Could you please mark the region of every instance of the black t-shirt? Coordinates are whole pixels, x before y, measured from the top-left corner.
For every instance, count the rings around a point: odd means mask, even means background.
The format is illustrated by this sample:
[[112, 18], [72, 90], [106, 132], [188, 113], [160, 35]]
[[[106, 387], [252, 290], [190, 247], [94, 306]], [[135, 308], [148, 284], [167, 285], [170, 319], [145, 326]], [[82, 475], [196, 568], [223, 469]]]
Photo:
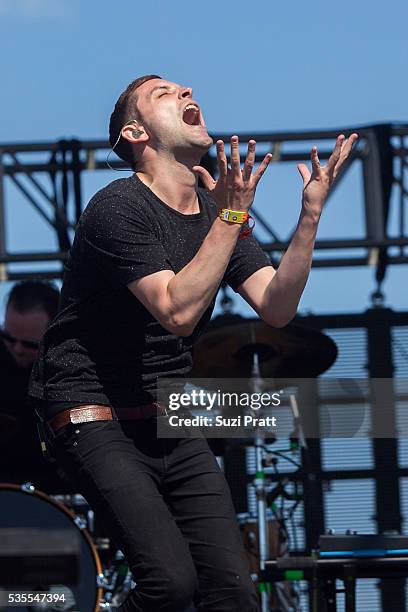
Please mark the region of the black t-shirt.
[[[112, 182], [93, 197], [81, 216], [65, 270], [60, 310], [45, 334], [31, 378], [30, 395], [48, 403], [63, 402], [92, 403], [131, 407], [154, 401], [158, 377], [184, 376], [190, 371], [192, 364], [192, 345], [211, 317], [214, 303], [207, 309], [192, 335], [186, 338], [173, 335], [161, 326], [126, 286], [133, 281], [164, 269], [179, 272], [197, 253], [217, 214], [216, 205], [203, 190], [199, 190], [200, 213], [182, 214], [162, 202], [136, 175]], [[253, 236], [238, 241], [223, 279], [235, 290], [255, 271], [271, 264]]]
[[21, 368], [17, 366], [14, 360], [6, 348], [4, 342], [0, 339], [0, 414], [15, 415], [23, 412], [27, 402], [27, 392], [28, 384], [31, 368]]
[[39, 489], [51, 493], [69, 492], [71, 489], [59, 477], [54, 466], [46, 462], [42, 455], [35, 414], [27, 402], [27, 395], [28, 385], [31, 368], [19, 368], [7, 351], [2, 341], [0, 339], [0, 482], [19, 483], [30, 481]]

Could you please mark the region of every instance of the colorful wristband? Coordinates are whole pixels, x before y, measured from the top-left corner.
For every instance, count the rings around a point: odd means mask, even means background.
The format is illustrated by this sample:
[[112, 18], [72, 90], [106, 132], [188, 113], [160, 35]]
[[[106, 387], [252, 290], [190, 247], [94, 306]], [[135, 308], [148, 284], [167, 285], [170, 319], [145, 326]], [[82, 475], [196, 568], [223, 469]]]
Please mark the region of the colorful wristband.
[[[246, 228], [242, 228], [239, 237], [241, 239], [245, 238], [251, 235], [255, 226], [255, 220], [248, 212], [248, 222]], [[250, 225], [250, 221], [252, 222]]]
[[239, 224], [243, 224], [247, 222], [249, 216], [247, 212], [240, 211], [236, 211], [226, 208], [222, 208], [224, 209], [219, 210], [219, 218], [224, 221]]

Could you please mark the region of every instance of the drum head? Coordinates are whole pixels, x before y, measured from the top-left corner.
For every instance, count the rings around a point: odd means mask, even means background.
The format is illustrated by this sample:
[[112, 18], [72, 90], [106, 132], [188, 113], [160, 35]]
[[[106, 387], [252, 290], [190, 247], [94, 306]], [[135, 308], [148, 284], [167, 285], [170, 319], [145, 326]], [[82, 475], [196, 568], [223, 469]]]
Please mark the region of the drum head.
[[[97, 586], [97, 576], [102, 573], [101, 563], [88, 533], [65, 506], [40, 491], [27, 492], [17, 485], [0, 484], [0, 587], [12, 591], [66, 592], [65, 604], [60, 602], [57, 607], [46, 608], [49, 610], [66, 610], [82, 612], [98, 610], [102, 592]], [[42, 610], [41, 604], [31, 605], [30, 609], [21, 606], [20, 610]]]

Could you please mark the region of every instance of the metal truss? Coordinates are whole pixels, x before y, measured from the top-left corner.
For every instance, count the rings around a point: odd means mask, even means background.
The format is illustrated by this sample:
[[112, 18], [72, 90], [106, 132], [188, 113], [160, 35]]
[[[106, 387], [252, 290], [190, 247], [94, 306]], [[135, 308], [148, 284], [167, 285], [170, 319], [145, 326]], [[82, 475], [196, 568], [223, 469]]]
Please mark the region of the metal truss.
[[[11, 274], [8, 269], [9, 263], [54, 262], [63, 262], [71, 243], [74, 228], [83, 208], [81, 185], [83, 173], [88, 171], [107, 170], [106, 157], [109, 150], [109, 142], [98, 140], [94, 141], [63, 140], [55, 142], [0, 145], [0, 280], [35, 277], [55, 278], [61, 275], [61, 269], [38, 272], [23, 271]], [[361, 169], [364, 189], [365, 233], [363, 237], [350, 239], [316, 240], [316, 251], [335, 250], [337, 255], [328, 258], [320, 255], [313, 260], [313, 267], [376, 266], [376, 276], [379, 286], [383, 280], [388, 264], [408, 264], [408, 237], [406, 228], [408, 149], [406, 143], [408, 136], [408, 124], [379, 124], [343, 130], [337, 129], [314, 131], [261, 133], [254, 136], [258, 143], [274, 153], [274, 163], [298, 162], [309, 158], [310, 141], [318, 145], [320, 159], [327, 159], [330, 153], [329, 146], [338, 134], [357, 131], [360, 137], [357, 145], [334, 185], [340, 184], [357, 160]], [[7, 240], [5, 228], [5, 181], [11, 181], [23, 197], [46, 221], [56, 234], [59, 248], [56, 252], [9, 253], [6, 248]], [[263, 247], [276, 262], [289, 245], [292, 233], [282, 239], [267, 220], [253, 207], [252, 212], [266, 239], [260, 240]], [[204, 157], [203, 164], [216, 175], [216, 162], [213, 149]], [[388, 230], [390, 216], [397, 221], [398, 229], [391, 236]], [[125, 169], [126, 165], [120, 160], [110, 160], [115, 169]], [[214, 138], [229, 142], [229, 135], [215, 133]], [[245, 143], [255, 135], [239, 134], [240, 142]], [[356, 255], [356, 248], [362, 254]]]

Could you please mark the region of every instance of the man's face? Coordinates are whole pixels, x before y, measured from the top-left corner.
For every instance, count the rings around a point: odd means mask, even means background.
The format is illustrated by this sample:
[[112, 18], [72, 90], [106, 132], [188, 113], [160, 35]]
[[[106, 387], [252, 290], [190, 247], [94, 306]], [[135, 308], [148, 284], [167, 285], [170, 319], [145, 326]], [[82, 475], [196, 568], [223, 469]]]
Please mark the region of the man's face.
[[202, 114], [197, 102], [192, 99], [192, 89], [161, 79], [151, 79], [140, 86], [137, 90], [137, 106], [143, 127], [147, 130], [150, 140], [150, 146], [157, 150], [166, 150], [175, 154], [180, 153], [187, 155], [193, 153], [193, 157], [201, 157], [212, 144], [212, 139], [208, 134]]
[[39, 343], [49, 323], [49, 316], [44, 310], [38, 309], [22, 313], [16, 310], [11, 303], [6, 310], [4, 325], [4, 330], [5, 334], [3, 340], [4, 344], [18, 367], [23, 368], [27, 368], [31, 367], [38, 353], [38, 348], [34, 345]]

